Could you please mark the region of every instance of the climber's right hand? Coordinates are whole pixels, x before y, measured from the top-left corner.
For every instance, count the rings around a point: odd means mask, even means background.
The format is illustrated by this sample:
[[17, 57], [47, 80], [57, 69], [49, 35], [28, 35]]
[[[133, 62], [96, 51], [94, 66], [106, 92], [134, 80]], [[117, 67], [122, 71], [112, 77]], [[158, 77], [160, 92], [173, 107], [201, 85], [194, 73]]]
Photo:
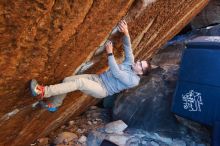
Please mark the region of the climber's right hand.
[[117, 28], [118, 26], [118, 30], [126, 35], [129, 35], [128, 28], [127, 24], [125, 20], [121, 20], [118, 25]]

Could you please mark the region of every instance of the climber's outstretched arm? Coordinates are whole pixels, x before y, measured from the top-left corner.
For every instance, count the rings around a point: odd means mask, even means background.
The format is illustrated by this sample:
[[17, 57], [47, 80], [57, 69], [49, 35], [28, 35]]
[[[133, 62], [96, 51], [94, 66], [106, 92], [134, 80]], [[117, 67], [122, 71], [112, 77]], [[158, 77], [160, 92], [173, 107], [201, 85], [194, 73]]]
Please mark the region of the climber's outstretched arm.
[[125, 53], [125, 59], [124, 59], [123, 63], [132, 64], [134, 63], [134, 57], [131, 45], [130, 37], [127, 24], [125, 20], [121, 20], [118, 25], [117, 28], [118, 26], [119, 31], [123, 33], [124, 34], [123, 39], [123, 46]]

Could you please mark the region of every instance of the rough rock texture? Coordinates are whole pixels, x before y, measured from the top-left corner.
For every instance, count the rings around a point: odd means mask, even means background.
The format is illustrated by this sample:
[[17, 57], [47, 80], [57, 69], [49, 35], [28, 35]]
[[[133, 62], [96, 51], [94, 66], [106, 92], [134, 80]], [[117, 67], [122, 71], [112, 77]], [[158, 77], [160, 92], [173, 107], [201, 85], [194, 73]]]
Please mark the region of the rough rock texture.
[[219, 16], [220, 10], [220, 1], [218, 0], [210, 0], [209, 4], [193, 19], [191, 23], [194, 28], [198, 28], [205, 27], [209, 25], [216, 24], [216, 23], [220, 23], [220, 14]]
[[[155, 1], [139, 0], [117, 0], [113, 2], [109, 0], [87, 0], [83, 1], [77, 0], [73, 1], [69, 0], [43, 0], [23, 1], [1, 0], [0, 3], [0, 68], [0, 106], [0, 145], [27, 145], [39, 137], [46, 134], [53, 129], [62, 123], [71, 116], [79, 114], [89, 106], [94, 104], [98, 101], [90, 97], [84, 96], [77, 92], [71, 94], [59, 111], [53, 114], [43, 110], [32, 110], [31, 105], [35, 100], [30, 97], [28, 85], [30, 79], [36, 78], [43, 84], [51, 84], [59, 82], [65, 77], [75, 73], [83, 73], [86, 66], [93, 65], [86, 73], [97, 73], [106, 68], [106, 57], [102, 54], [103, 49], [102, 45], [109, 36], [117, 43], [119, 37], [110, 34], [114, 27], [121, 18], [125, 17], [128, 23], [131, 34], [133, 48], [136, 57], [143, 59], [150, 58], [158, 49], [164, 43], [181, 30], [181, 28], [185, 25], [207, 4], [208, 0], [159, 0]], [[122, 51], [115, 48], [115, 55], [120, 59]], [[120, 47], [120, 44], [115, 47]]]

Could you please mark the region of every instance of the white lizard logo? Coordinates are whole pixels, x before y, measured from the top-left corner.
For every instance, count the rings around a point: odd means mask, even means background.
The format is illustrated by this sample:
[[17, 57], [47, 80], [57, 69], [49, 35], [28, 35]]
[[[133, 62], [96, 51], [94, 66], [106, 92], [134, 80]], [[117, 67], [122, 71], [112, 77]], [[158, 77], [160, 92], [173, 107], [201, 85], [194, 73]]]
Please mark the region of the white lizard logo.
[[191, 111], [197, 111], [201, 112], [201, 105], [203, 105], [201, 93], [197, 92], [193, 91], [195, 90], [190, 90], [189, 92], [183, 95], [182, 96], [182, 100], [184, 101], [183, 105], [184, 109]]

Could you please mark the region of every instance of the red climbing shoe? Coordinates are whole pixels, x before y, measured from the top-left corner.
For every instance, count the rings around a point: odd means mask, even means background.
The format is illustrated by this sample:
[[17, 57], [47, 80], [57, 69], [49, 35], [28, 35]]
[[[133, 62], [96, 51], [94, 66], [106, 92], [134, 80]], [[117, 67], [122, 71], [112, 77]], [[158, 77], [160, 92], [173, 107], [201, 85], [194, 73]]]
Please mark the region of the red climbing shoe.
[[38, 84], [36, 80], [34, 79], [32, 79], [30, 84], [30, 88], [31, 90], [32, 96], [36, 96], [40, 95], [39, 98], [39, 99], [43, 99], [45, 90], [45, 87]]

